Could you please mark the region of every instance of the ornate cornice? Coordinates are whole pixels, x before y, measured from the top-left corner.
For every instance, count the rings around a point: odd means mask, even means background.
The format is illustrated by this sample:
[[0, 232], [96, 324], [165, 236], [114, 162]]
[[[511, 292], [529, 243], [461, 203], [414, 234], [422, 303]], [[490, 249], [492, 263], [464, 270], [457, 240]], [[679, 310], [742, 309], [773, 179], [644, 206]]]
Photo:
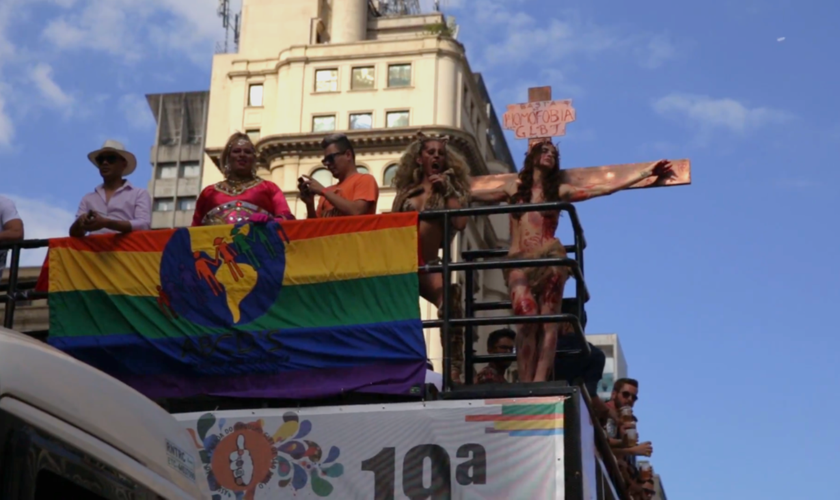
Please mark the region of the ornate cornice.
[[[473, 135], [461, 129], [441, 126], [414, 127], [343, 131], [353, 143], [357, 155], [369, 152], [385, 152], [402, 153], [416, 137], [417, 132], [421, 131], [427, 135], [449, 135], [449, 144], [455, 145], [464, 155], [470, 166], [471, 175], [476, 176], [489, 174], [486, 162]], [[260, 139], [256, 145], [257, 152], [260, 162], [264, 166], [271, 165], [273, 161], [292, 157], [301, 158], [319, 158], [324, 154], [319, 142], [327, 135], [323, 133], [308, 133], [306, 134], [285, 134], [266, 136]], [[219, 168], [222, 148], [207, 148], [206, 152]]]

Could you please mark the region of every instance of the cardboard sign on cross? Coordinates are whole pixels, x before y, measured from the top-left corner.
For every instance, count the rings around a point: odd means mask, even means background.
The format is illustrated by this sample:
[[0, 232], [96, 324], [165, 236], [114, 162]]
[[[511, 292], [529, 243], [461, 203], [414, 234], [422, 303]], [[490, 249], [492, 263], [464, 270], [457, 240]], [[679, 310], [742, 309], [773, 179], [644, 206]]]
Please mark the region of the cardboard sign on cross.
[[530, 139], [530, 143], [543, 140], [546, 138], [565, 135], [566, 124], [575, 120], [575, 112], [570, 99], [555, 101], [551, 101], [551, 87], [529, 88], [529, 103], [509, 105], [507, 111], [503, 116], [504, 129], [514, 131], [516, 139]]
[[[517, 139], [529, 139], [529, 145], [552, 137], [565, 135], [565, 124], [576, 120], [576, 113], [571, 104], [571, 100], [551, 101], [551, 87], [529, 88], [529, 103], [509, 106], [503, 118], [505, 129], [513, 130]], [[567, 182], [574, 187], [584, 187], [602, 184], [620, 184], [638, 174], [640, 170], [648, 166], [650, 162], [565, 169]], [[671, 160], [674, 176], [661, 182], [654, 178], [648, 178], [634, 185], [629, 189], [640, 188], [684, 185], [691, 184], [690, 160], [686, 159]], [[511, 177], [517, 177], [517, 173], [480, 176], [473, 177], [471, 181], [473, 190], [498, 188], [504, 185]]]

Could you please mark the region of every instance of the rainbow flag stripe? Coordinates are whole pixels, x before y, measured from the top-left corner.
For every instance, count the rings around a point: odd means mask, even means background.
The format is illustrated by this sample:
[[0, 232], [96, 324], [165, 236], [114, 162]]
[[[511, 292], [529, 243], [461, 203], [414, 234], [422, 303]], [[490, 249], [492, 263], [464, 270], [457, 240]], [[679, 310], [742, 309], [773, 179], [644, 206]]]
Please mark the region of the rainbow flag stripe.
[[417, 270], [417, 215], [408, 213], [237, 226], [214, 226], [51, 240], [49, 254], [50, 344], [128, 383], [150, 397], [183, 397], [202, 394], [250, 397], [322, 397], [352, 390], [392, 393], [416, 393], [424, 381], [426, 354], [420, 318]]
[[491, 400], [485, 401], [486, 405], [501, 406], [501, 414], [466, 415], [465, 422], [492, 422], [494, 426], [485, 428], [486, 433], [505, 433], [512, 437], [544, 436], [563, 435], [564, 423], [564, 399], [556, 397], [548, 398], [529, 398], [518, 400]]

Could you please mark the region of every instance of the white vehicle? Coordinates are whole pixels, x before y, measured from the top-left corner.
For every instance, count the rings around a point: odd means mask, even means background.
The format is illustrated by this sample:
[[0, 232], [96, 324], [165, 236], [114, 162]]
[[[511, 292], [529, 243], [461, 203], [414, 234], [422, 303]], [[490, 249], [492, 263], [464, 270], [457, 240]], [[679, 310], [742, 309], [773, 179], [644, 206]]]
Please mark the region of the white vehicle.
[[208, 486], [196, 450], [183, 426], [151, 400], [111, 377], [39, 341], [4, 328], [0, 328], [0, 498], [6, 500], [29, 499], [199, 499], [210, 498]]

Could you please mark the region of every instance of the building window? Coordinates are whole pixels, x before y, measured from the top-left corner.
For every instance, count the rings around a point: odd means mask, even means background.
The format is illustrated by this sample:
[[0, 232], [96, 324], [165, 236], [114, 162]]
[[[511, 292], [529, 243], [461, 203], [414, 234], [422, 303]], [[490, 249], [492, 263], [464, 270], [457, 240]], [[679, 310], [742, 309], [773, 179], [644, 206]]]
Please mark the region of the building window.
[[391, 186], [395, 177], [397, 171], [398, 165], [391, 165], [386, 168], [384, 172], [383, 181], [383, 186], [387, 187]]
[[356, 67], [358, 68], [353, 68], [352, 73], [351, 89], [358, 90], [373, 89], [375, 86], [375, 72], [374, 67]]
[[188, 198], [178, 198], [178, 211], [195, 211], [196, 199], [195, 197], [190, 197]]
[[351, 130], [372, 129], [372, 113], [359, 113], [355, 114], [350, 114], [349, 121], [349, 127]]
[[200, 177], [201, 173], [201, 168], [198, 162], [186, 162], [181, 164], [181, 178], [191, 178]]
[[324, 70], [317, 70], [315, 74], [316, 75], [315, 92], [334, 92], [338, 90], [338, 69], [326, 69]]
[[411, 85], [411, 64], [396, 64], [394, 65], [389, 65], [388, 80], [388, 87], [406, 87]]
[[388, 112], [386, 116], [386, 126], [389, 128], [401, 127], [405, 127], [409, 126], [409, 111], [398, 111], [396, 112]]
[[314, 133], [315, 132], [332, 131], [336, 129], [336, 118], [334, 114], [329, 116], [317, 116], [313, 117], [313, 125], [312, 129]]
[[263, 84], [254, 84], [249, 86], [248, 106], [254, 107], [258, 107], [263, 106]]
[[334, 179], [331, 173], [327, 169], [321, 168], [314, 171], [311, 175], [312, 178], [317, 181], [324, 186], [329, 186], [334, 183]]
[[249, 130], [246, 130], [246, 134], [249, 138], [253, 144], [255, 144], [259, 141], [260, 137], [260, 130], [258, 129], [253, 129]]
[[363, 174], [369, 174], [369, 169], [366, 167], [361, 165], [357, 165], [357, 172]]
[[163, 163], [157, 165], [156, 179], [173, 179], [177, 178], [178, 174], [178, 169], [176, 163]]
[[160, 212], [169, 212], [174, 210], [174, 200], [171, 198], [159, 198], [154, 200], [153, 211]]

